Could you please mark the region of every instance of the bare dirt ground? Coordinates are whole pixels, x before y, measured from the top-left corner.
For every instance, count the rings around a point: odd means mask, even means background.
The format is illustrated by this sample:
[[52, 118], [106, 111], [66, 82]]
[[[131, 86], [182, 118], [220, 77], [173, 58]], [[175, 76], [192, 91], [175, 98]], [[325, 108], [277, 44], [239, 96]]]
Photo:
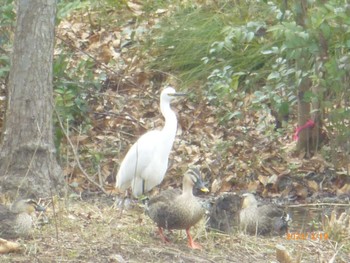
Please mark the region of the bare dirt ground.
[[[122, 213], [113, 200], [105, 197], [101, 197], [84, 201], [68, 199], [54, 201], [55, 205], [49, 204], [46, 214], [48, 220], [46, 224], [38, 225], [33, 234], [33, 239], [19, 240], [23, 248], [20, 253], [14, 253], [0, 256], [0, 262], [242, 262], [277, 262], [275, 245], [284, 245], [291, 256], [293, 262], [349, 262], [350, 256], [343, 248], [341, 244], [328, 240], [288, 240], [286, 236], [262, 238], [244, 235], [238, 232], [228, 235], [206, 230], [204, 220], [191, 230], [195, 240], [203, 246], [203, 250], [193, 250], [187, 247], [187, 239], [184, 231], [174, 231], [170, 236], [172, 244], [164, 244], [157, 235], [155, 224], [144, 214], [141, 206], [136, 204]], [[42, 221], [43, 215], [38, 216], [38, 222]]]

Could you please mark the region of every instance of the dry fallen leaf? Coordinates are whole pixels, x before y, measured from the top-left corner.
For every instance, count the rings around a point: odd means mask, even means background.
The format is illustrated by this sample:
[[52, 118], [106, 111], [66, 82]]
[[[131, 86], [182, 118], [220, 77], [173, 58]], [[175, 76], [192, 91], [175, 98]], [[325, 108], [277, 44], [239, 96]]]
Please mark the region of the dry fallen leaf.
[[342, 195], [349, 195], [350, 193], [350, 184], [345, 184], [342, 188], [338, 189], [337, 190], [337, 196]]
[[283, 263], [292, 263], [294, 262], [292, 258], [286, 248], [282, 245], [276, 245], [276, 258], [278, 262]]
[[17, 252], [21, 250], [21, 247], [19, 243], [10, 241], [0, 238], [0, 254], [5, 254], [13, 252]]

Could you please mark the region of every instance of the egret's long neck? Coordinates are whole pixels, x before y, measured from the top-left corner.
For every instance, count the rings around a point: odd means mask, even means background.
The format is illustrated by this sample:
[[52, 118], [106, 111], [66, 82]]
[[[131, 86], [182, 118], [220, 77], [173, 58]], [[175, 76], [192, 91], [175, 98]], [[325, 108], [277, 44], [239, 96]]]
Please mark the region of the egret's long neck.
[[169, 151], [171, 150], [176, 133], [177, 129], [177, 119], [176, 115], [172, 109], [171, 110], [170, 103], [168, 103], [163, 101], [162, 100], [160, 104], [161, 106], [161, 112], [163, 115], [165, 119], [165, 124], [162, 130], [162, 131], [164, 135], [164, 142], [168, 142], [165, 144], [169, 147], [168, 150]]

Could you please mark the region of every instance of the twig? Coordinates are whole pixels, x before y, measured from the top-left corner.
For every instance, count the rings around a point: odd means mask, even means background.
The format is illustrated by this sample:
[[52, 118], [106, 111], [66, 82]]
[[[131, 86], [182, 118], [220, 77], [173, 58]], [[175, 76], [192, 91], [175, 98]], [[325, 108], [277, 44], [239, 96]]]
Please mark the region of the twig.
[[329, 263], [334, 263], [335, 261], [335, 259], [340, 250], [342, 249], [343, 245], [341, 245], [339, 249], [338, 248], [332, 257], [329, 261]]
[[300, 207], [317, 206], [341, 206], [348, 207], [349, 205], [349, 204], [333, 203], [312, 203], [310, 204], [302, 204], [288, 205], [288, 207]]
[[63, 127], [62, 121], [55, 107], [54, 106], [54, 110], [58, 119], [58, 121], [62, 131], [64, 134], [73, 152], [74, 157], [77, 165], [79, 169], [90, 183], [91, 183], [97, 187], [105, 194], [108, 196], [109, 194], [101, 185], [97, 183], [86, 173], [81, 164], [79, 160], [78, 154], [76, 149], [73, 144], [65, 130], [64, 125]]
[[54, 204], [52, 189], [50, 188], [51, 195], [50, 197], [53, 211], [53, 215], [55, 228], [56, 237], [57, 243], [59, 240], [59, 232], [58, 228], [57, 215], [55, 207], [55, 202]]

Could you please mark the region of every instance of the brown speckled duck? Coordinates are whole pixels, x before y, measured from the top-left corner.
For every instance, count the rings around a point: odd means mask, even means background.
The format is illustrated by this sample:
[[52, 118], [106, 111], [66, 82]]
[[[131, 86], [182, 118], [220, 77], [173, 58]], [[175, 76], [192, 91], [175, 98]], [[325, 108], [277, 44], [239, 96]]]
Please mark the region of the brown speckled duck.
[[26, 199], [24, 200], [19, 200], [12, 204], [10, 209], [3, 205], [0, 205], [0, 238], [6, 238], [4, 239], [13, 238], [24, 237], [28, 236], [31, 232], [32, 228], [32, 223], [33, 223], [31, 215], [34, 211], [45, 211], [45, 208], [39, 205], [34, 201], [30, 199]]
[[284, 211], [276, 206], [270, 204], [266, 205], [258, 206], [258, 203], [254, 195], [250, 193], [246, 193], [241, 196], [243, 197], [242, 208], [240, 212], [240, 226], [243, 231], [249, 234], [266, 235], [281, 235], [285, 234], [288, 230], [288, 222], [290, 219], [289, 215]]
[[232, 192], [228, 192], [224, 193], [220, 193], [217, 197], [215, 197], [210, 208], [210, 211], [208, 225], [209, 228], [221, 231], [227, 233], [231, 233], [238, 227], [239, 223], [239, 215], [241, 208], [241, 197], [239, 194]]
[[198, 199], [194, 196], [192, 191], [194, 186], [203, 192], [207, 192], [209, 191], [204, 185], [201, 179], [199, 170], [196, 168], [190, 168], [185, 174], [183, 178], [183, 188], [182, 192], [177, 189], [169, 189], [150, 199], [147, 205], [146, 212], [149, 216], [158, 226], [160, 236], [165, 243], [170, 241], [163, 235], [163, 229], [185, 229], [187, 234], [189, 247], [200, 250], [201, 246], [193, 241], [189, 229], [197, 223], [204, 215], [205, 211]]

